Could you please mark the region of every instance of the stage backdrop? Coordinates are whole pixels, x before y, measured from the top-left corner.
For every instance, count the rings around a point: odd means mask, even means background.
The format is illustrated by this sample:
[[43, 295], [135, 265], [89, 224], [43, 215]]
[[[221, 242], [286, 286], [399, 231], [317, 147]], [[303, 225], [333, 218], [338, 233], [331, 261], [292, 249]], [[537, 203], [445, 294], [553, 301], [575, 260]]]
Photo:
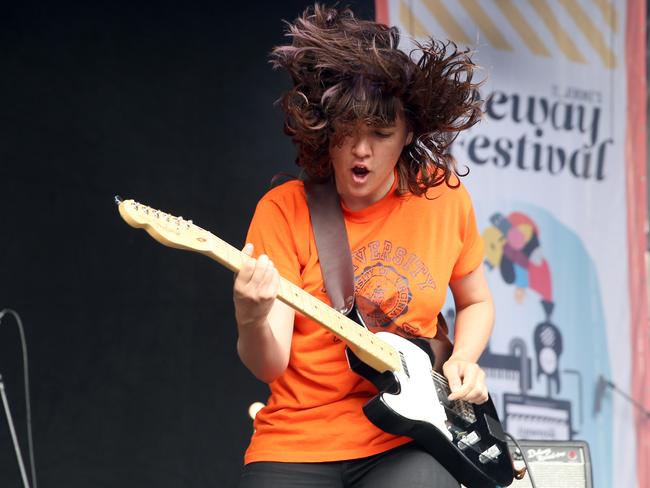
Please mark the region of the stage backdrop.
[[[269, 66], [268, 55], [273, 46], [285, 42], [283, 19], [294, 20], [312, 0], [217, 2], [152, 1], [27, 1], [4, 3], [0, 19], [0, 110], [0, 309], [14, 308], [22, 318], [28, 347], [34, 445], [38, 487], [93, 488], [211, 488], [236, 486], [252, 427], [248, 405], [268, 397], [268, 387], [253, 377], [237, 358], [232, 299], [232, 273], [204, 256], [163, 247], [142, 231], [129, 228], [119, 216], [112, 196], [133, 198], [189, 219], [240, 247], [256, 204], [278, 171], [296, 172], [294, 147], [282, 131], [282, 111], [273, 103], [290, 85], [290, 76]], [[28, 459], [25, 405], [20, 339], [14, 318], [6, 314], [0, 324], [0, 369], [24, 458]], [[0, 488], [23, 487], [4, 413], [0, 404]], [[349, 1], [362, 19], [374, 17], [371, 0]]]
[[[428, 36], [450, 40], [475, 52], [473, 59], [483, 68], [477, 74], [486, 80], [482, 93], [486, 103], [485, 118], [476, 128], [458, 138], [453, 148], [461, 169], [467, 164], [471, 174], [465, 180], [474, 198], [479, 226], [486, 243], [486, 264], [498, 311], [495, 332], [481, 362], [488, 372], [492, 394], [507, 429], [516, 437], [528, 439], [584, 439], [590, 444], [595, 486], [650, 487], [648, 429], [630, 403], [607, 386], [607, 380], [648, 405], [646, 365], [648, 361], [647, 308], [644, 263], [646, 206], [645, 185], [645, 4], [639, 1], [577, 0], [538, 0], [527, 2], [462, 0], [376, 1], [377, 18], [422, 42]], [[404, 36], [402, 48], [409, 51], [414, 45]]]

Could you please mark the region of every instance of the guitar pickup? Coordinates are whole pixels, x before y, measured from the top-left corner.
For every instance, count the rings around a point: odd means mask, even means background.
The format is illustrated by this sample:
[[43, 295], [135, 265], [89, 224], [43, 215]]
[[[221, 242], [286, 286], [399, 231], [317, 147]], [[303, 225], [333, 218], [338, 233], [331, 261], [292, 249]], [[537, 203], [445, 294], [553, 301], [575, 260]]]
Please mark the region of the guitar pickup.
[[489, 448], [481, 453], [479, 456], [479, 461], [484, 464], [495, 461], [499, 457], [501, 453], [501, 449], [495, 444]]
[[459, 449], [463, 450], [474, 445], [480, 441], [480, 435], [474, 431], [473, 431], [468, 434], [463, 434], [458, 437], [460, 437], [457, 444]]
[[403, 370], [407, 377], [410, 378], [410, 376], [407, 363], [403, 353], [400, 350], [399, 353]]

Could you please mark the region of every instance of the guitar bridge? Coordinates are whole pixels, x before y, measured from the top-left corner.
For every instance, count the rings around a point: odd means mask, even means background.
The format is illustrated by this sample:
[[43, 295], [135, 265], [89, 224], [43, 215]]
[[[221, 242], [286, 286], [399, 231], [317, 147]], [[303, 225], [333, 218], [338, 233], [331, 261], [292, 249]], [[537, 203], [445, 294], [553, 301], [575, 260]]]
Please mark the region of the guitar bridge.
[[500, 456], [501, 452], [498, 446], [494, 444], [484, 451], [479, 455], [479, 461], [484, 464], [486, 464], [489, 462], [494, 462]]

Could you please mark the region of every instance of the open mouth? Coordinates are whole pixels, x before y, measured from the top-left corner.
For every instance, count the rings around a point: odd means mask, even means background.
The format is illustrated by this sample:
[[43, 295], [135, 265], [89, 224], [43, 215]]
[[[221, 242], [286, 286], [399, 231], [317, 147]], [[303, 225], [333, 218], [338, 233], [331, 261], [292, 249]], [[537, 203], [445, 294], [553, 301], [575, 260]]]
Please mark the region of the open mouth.
[[352, 177], [354, 182], [358, 184], [364, 184], [367, 179], [370, 172], [366, 167], [362, 166], [354, 166], [352, 169], [353, 176]]

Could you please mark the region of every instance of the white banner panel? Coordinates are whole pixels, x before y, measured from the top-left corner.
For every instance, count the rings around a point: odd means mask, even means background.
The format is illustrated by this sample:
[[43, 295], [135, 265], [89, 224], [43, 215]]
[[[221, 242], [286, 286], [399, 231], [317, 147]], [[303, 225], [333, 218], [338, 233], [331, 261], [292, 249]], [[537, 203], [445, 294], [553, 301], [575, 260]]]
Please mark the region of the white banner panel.
[[612, 391], [611, 384], [627, 392], [633, 391], [634, 355], [630, 308], [631, 284], [630, 253], [628, 172], [634, 167], [626, 160], [628, 86], [626, 60], [626, 2], [599, 0], [535, 0], [518, 2], [511, 0], [398, 0], [376, 3], [378, 20], [399, 27], [403, 35], [402, 48], [407, 52], [413, 47], [408, 37], [449, 39], [474, 51], [473, 59], [482, 69], [477, 76], [487, 79], [481, 93], [486, 101], [485, 119], [472, 130], [460, 135], [453, 148], [461, 170], [466, 164], [471, 174], [463, 180], [473, 195], [480, 229], [486, 241], [486, 266], [497, 309], [496, 329], [481, 363], [488, 373], [492, 395], [507, 431], [520, 439], [585, 440], [590, 446], [595, 487], [638, 487], [637, 466], [636, 412], [630, 403]]

